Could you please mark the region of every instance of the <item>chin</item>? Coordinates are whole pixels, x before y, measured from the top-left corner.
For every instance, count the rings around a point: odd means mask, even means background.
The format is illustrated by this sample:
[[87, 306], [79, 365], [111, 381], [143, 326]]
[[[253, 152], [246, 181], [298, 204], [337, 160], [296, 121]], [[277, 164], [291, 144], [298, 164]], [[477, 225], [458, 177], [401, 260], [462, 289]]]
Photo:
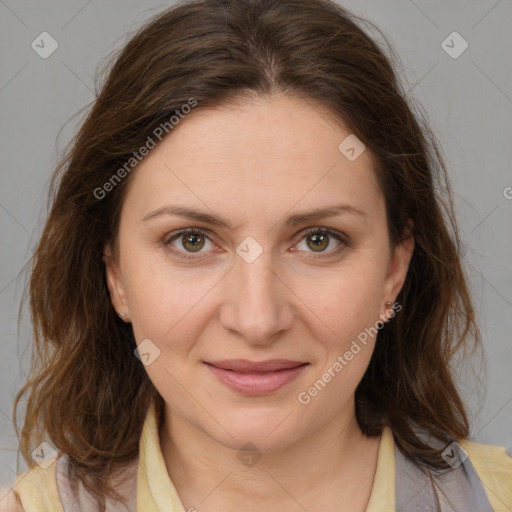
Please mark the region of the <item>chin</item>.
[[271, 409], [266, 408], [257, 410], [245, 411], [238, 409], [231, 414], [225, 414], [217, 418], [220, 424], [225, 427], [229, 434], [223, 428], [216, 428], [214, 433], [210, 431], [211, 435], [221, 444], [235, 450], [239, 450], [248, 443], [254, 444], [259, 451], [275, 451], [285, 448], [295, 442], [299, 436], [298, 429], [294, 423], [295, 413], [290, 414], [292, 408], [279, 407]]
[[239, 430], [231, 431], [233, 438], [226, 434], [219, 438], [215, 438], [218, 443], [233, 450], [238, 451], [250, 449], [261, 452], [276, 452], [285, 449], [294, 443], [296, 439], [292, 438], [290, 431], [284, 431], [279, 434], [272, 434], [269, 436], [267, 431], [258, 431], [254, 429], [243, 429]]

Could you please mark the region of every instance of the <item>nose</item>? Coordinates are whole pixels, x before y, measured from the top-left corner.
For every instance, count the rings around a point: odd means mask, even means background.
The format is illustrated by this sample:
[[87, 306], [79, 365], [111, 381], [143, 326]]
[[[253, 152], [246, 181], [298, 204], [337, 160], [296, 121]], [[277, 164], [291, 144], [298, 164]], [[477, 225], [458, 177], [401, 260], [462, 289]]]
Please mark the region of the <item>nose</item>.
[[269, 254], [264, 251], [253, 263], [247, 263], [244, 259], [237, 256], [233, 268], [224, 284], [225, 288], [225, 297], [221, 305], [220, 320], [223, 327], [233, 333], [237, 333], [240, 338], [253, 345], [269, 345], [276, 341], [277, 337], [291, 327], [294, 318], [293, 295], [281, 276], [272, 267], [272, 262]]

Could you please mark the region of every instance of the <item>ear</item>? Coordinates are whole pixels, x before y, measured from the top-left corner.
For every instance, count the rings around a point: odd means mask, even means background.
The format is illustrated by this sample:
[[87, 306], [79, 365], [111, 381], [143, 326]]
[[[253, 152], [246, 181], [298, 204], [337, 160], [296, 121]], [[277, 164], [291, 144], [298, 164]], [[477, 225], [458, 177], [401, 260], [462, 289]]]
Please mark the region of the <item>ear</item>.
[[409, 266], [414, 250], [415, 244], [413, 232], [413, 222], [409, 219], [401, 240], [396, 246], [391, 258], [385, 283], [384, 288], [383, 302], [389, 301], [394, 303], [404, 284]]
[[125, 290], [122, 281], [118, 262], [114, 256], [112, 248], [109, 243], [104, 246], [103, 258], [106, 268], [106, 279], [112, 304], [117, 312], [123, 320], [128, 321], [129, 319], [129, 310], [126, 298]]

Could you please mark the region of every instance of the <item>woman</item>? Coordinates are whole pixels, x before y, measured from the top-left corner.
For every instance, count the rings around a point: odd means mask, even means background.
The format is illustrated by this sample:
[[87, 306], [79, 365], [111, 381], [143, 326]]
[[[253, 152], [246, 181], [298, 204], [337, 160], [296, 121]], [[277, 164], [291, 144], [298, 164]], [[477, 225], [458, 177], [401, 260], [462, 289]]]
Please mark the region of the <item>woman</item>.
[[456, 388], [449, 364], [459, 349], [481, 345], [460, 257], [459, 242], [445, 169], [430, 131], [408, 104], [388, 58], [346, 10], [326, 0], [200, 0], [175, 6], [155, 17], [134, 36], [114, 62], [96, 102], [56, 172], [52, 208], [33, 261], [30, 295], [37, 352], [32, 377], [15, 398], [29, 394], [19, 447], [31, 470], [19, 476], [4, 502], [10, 511], [127, 510], [147, 511], [322, 510], [381, 512], [400, 510], [509, 510], [512, 505], [512, 460], [502, 448], [470, 442], [467, 412]]

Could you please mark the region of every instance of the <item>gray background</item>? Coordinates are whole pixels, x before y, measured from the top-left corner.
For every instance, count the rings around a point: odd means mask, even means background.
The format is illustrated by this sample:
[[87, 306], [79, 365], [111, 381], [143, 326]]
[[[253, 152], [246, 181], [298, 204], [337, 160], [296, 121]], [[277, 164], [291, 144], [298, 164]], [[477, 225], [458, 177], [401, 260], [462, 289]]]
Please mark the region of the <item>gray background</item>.
[[[471, 408], [472, 438], [476, 441], [512, 447], [512, 340], [512, 199], [507, 199], [505, 191], [512, 186], [511, 161], [512, 70], [510, 64], [512, 5], [511, 0], [401, 1], [364, 0], [342, 2], [349, 8], [378, 25], [393, 44], [402, 61], [402, 72], [412, 94], [423, 106], [442, 145], [451, 177], [462, 238], [465, 242], [467, 263], [486, 353], [487, 378], [479, 385], [461, 366], [459, 382]], [[16, 441], [11, 416], [13, 397], [23, 382], [29, 364], [31, 332], [26, 310], [18, 333], [16, 317], [25, 279], [21, 271], [37, 240], [45, 214], [46, 193], [50, 174], [61, 151], [82, 117], [75, 114], [94, 99], [94, 76], [100, 60], [127, 41], [128, 35], [148, 18], [171, 4], [153, 1], [115, 0], [104, 1], [94, 0], [0, 0], [0, 159], [0, 237], [1, 241], [0, 292], [0, 484], [12, 483], [15, 477]], [[48, 31], [60, 46], [48, 59], [42, 59], [31, 47], [32, 42], [42, 31]], [[455, 60], [442, 49], [441, 44], [452, 31], [458, 31], [470, 46]]]

